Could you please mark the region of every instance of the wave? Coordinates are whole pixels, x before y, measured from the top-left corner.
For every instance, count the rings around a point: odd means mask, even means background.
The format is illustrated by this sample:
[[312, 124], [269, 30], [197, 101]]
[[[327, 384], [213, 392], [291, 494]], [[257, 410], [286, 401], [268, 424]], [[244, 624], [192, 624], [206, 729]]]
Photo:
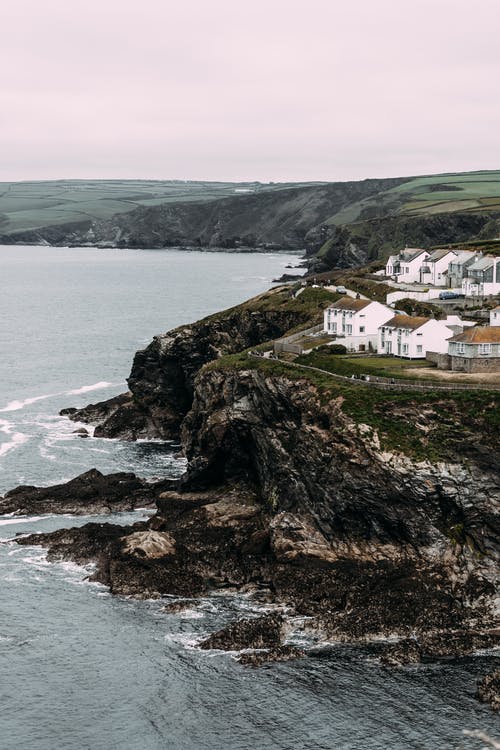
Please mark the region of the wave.
[[83, 386], [79, 388], [61, 392], [41, 395], [27, 398], [22, 400], [14, 400], [8, 403], [7, 405], [0, 409], [0, 413], [12, 412], [20, 410], [30, 405], [39, 401], [48, 399], [62, 395], [78, 395], [97, 390], [122, 385], [122, 383], [112, 383], [105, 381], [101, 381], [90, 385]]
[[15, 525], [22, 523], [27, 523], [36, 521], [41, 520], [44, 516], [33, 516], [29, 517], [12, 517], [0, 519], [0, 526]]
[[119, 385], [105, 381], [101, 381], [91, 385], [85, 386], [79, 387], [81, 388], [71, 390], [66, 392], [65, 395], [77, 395], [85, 393], [96, 390], [107, 388], [114, 386]]
[[4, 407], [0, 409], [0, 413], [16, 411], [22, 409], [26, 406], [41, 400], [44, 400], [52, 397], [58, 394], [45, 394], [40, 396], [28, 398], [23, 400], [14, 400], [10, 402]]
[[5, 420], [0, 420], [0, 431], [12, 438], [7, 442], [0, 444], [0, 457], [5, 455], [10, 451], [17, 448], [28, 440], [29, 440], [29, 436], [20, 432], [13, 432], [13, 424]]

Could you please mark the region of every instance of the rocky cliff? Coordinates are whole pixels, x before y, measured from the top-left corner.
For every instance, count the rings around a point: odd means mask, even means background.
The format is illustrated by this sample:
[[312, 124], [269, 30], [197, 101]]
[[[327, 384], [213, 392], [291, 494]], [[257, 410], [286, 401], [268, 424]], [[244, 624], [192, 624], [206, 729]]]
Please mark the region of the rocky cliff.
[[278, 337], [298, 325], [317, 323], [321, 319], [323, 307], [336, 297], [328, 293], [306, 290], [296, 299], [290, 289], [281, 287], [259, 296], [241, 305], [210, 317], [191, 325], [186, 325], [155, 337], [145, 349], [136, 353], [128, 381], [130, 392], [101, 403], [89, 405], [82, 410], [66, 409], [62, 412], [76, 421], [85, 421], [96, 425], [94, 436], [134, 440], [140, 438], [178, 439], [182, 421], [191, 407], [195, 377], [202, 366], [222, 355], [240, 351]]
[[314, 257], [310, 264], [312, 269], [320, 271], [335, 268], [350, 268], [364, 265], [370, 261], [385, 257], [394, 251], [406, 247], [431, 247], [437, 245], [481, 239], [490, 239], [498, 237], [500, 230], [500, 214], [496, 210], [482, 212], [457, 212], [412, 216], [407, 215], [385, 216], [338, 226], [332, 225], [324, 229], [323, 236], [324, 242], [319, 250], [315, 248], [311, 253]]
[[297, 187], [290, 187], [213, 200], [167, 202], [153, 207], [140, 207], [128, 212], [116, 214], [106, 219], [91, 219], [83, 222], [45, 226], [15, 234], [0, 234], [0, 244], [27, 243], [79, 246], [84, 245], [151, 248], [179, 246], [200, 248], [236, 249], [240, 248], [263, 249], [318, 249], [324, 240], [323, 222], [338, 211], [352, 203], [405, 183], [409, 178], [390, 178], [347, 182], [327, 183]]
[[[168, 593], [193, 597], [217, 587], [265, 593], [268, 601], [287, 605], [287, 612], [311, 618], [308, 625], [334, 638], [355, 640], [391, 635], [403, 638], [398, 654], [389, 653], [388, 662], [461, 653], [497, 642], [495, 599], [498, 582], [499, 519], [498, 406], [494, 393], [393, 393], [352, 384], [339, 384], [314, 375], [306, 379], [285, 365], [240, 355], [221, 358], [203, 367], [194, 379], [192, 407], [182, 423], [182, 439], [189, 466], [178, 488], [161, 493], [155, 518], [127, 529], [93, 524], [44, 536], [53, 559], [64, 557], [98, 563], [96, 575], [115, 592], [149, 597]], [[27, 537], [19, 543], [40, 542], [40, 538]]]

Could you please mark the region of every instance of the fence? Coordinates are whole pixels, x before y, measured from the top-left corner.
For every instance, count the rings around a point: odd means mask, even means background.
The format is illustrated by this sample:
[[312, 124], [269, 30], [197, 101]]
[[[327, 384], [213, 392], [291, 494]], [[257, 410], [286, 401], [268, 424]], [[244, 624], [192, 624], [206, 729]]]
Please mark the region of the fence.
[[[308, 365], [306, 365], [280, 360], [280, 363], [288, 367], [293, 368], [314, 371], [328, 376], [336, 380], [347, 382], [351, 384], [379, 388], [389, 390], [437, 391], [476, 390], [500, 391], [500, 386], [492, 384], [464, 383], [458, 383], [454, 382], [446, 383], [439, 382], [433, 383], [429, 381], [424, 382], [416, 380], [405, 380], [368, 375], [362, 378], [344, 376], [330, 371]], [[250, 353], [249, 356], [257, 356]]]
[[324, 327], [322, 323], [312, 327], [279, 339], [274, 342], [273, 347], [275, 355], [285, 352], [299, 355], [303, 353], [303, 346], [297, 342], [306, 337], [323, 331]]

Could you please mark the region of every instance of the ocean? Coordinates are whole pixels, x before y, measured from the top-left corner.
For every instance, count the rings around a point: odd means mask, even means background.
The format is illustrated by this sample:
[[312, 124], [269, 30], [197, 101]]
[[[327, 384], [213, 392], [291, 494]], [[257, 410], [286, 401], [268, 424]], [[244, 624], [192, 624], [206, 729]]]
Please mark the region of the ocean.
[[[479, 742], [463, 736], [462, 729], [480, 729], [495, 735], [495, 715], [474, 698], [476, 679], [500, 661], [489, 653], [444, 663], [389, 669], [380, 665], [369, 650], [326, 643], [307, 659], [255, 669], [240, 667], [231, 654], [197, 651], [195, 641], [238, 616], [260, 612], [245, 596], [215, 595], [203, 599], [180, 616], [163, 612], [165, 601], [140, 601], [110, 596], [105, 587], [86, 580], [91, 571], [68, 563], [48, 563], [41, 547], [21, 547], [10, 541], [18, 533], [44, 531], [103, 519], [125, 524], [145, 516], [145, 510], [106, 517], [41, 516], [28, 518], [0, 517], [0, 747], [12, 750], [318, 750], [477, 749]], [[168, 442], [123, 443], [105, 440], [82, 440], [72, 433], [76, 425], [57, 415], [60, 409], [107, 398], [124, 390], [134, 352], [148, 343], [153, 335], [237, 303], [264, 290], [298, 257], [284, 254], [238, 254], [143, 250], [0, 247], [0, 494], [19, 484], [49, 484], [64, 481], [93, 467], [107, 472], [131, 469], [141, 476], [179, 476], [185, 466]]]

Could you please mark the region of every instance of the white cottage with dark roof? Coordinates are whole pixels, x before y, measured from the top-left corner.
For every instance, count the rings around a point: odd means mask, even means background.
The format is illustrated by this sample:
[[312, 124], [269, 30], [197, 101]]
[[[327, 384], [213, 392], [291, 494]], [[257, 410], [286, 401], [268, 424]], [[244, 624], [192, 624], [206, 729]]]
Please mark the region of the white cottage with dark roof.
[[399, 283], [412, 283], [420, 281], [420, 269], [430, 254], [427, 250], [419, 248], [408, 248], [396, 255], [390, 256], [386, 264], [386, 275], [392, 277]]

